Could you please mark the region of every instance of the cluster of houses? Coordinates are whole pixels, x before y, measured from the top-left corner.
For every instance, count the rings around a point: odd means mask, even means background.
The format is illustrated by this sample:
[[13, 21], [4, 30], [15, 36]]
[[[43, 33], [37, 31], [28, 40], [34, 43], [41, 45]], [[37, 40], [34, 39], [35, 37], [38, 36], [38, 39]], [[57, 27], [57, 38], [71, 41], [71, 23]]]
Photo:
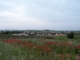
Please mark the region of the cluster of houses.
[[[16, 36], [46, 36], [44, 35], [51, 36], [57, 36], [55, 35], [61, 36], [65, 36], [72, 31], [59, 31], [47, 30], [28, 30], [24, 31], [18, 30], [7, 31], [5, 30], [1, 30], [0, 32], [0, 36], [2, 33], [3, 35], [6, 34], [10, 34]], [[80, 37], [80, 31], [74, 31], [75, 35], [79, 35]]]
[[14, 34], [12, 35], [19, 36], [46, 36], [44, 35], [49, 36], [56, 36], [57, 35], [62, 36], [66, 36], [68, 32], [55, 32], [48, 30], [43, 30], [45, 31], [37, 32], [39, 31], [34, 32], [34, 31], [25, 32], [25, 31], [20, 33]]

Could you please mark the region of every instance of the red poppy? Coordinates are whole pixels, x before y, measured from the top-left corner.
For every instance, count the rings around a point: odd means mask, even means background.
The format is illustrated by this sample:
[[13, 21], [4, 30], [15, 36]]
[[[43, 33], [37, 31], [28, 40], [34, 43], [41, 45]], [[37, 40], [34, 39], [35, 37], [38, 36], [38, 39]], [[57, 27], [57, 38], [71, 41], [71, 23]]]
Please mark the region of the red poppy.
[[80, 45], [76, 46], [79, 48], [77, 49], [80, 49]]

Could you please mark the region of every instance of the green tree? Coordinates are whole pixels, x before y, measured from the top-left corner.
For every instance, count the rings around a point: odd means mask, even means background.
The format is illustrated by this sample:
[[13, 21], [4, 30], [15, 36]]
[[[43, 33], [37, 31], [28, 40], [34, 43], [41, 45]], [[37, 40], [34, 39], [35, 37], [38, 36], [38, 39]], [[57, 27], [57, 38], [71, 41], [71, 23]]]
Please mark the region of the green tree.
[[71, 39], [74, 39], [74, 32], [69, 32], [71, 33], [67, 34], [67, 37]]

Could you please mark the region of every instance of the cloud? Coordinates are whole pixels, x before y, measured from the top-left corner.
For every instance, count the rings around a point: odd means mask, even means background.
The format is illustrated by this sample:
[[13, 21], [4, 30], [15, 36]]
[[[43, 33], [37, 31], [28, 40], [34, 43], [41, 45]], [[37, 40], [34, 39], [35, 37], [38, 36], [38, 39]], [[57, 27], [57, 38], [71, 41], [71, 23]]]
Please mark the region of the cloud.
[[79, 18], [80, 14], [80, 11], [79, 13], [80, 9], [80, 5], [79, 3], [80, 1], [78, 0], [74, 1], [76, 0], [31, 0], [33, 1], [27, 0], [9, 0], [5, 1], [1, 0], [0, 5], [0, 27], [1, 27], [0, 29], [8, 29], [6, 28], [11, 29], [55, 29], [59, 30], [60, 29], [64, 29], [62, 30], [67, 29], [67, 30], [70, 29], [80, 29], [76, 27], [79, 27], [80, 17]]

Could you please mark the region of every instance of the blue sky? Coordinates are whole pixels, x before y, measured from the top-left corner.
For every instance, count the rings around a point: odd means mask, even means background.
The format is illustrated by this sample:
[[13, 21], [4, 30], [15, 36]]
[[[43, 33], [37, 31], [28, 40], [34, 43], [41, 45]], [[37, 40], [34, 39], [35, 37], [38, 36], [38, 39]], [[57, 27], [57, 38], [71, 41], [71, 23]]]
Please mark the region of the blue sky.
[[37, 30], [41, 29], [40, 30], [48, 29], [53, 30], [80, 30], [79, 25], [80, 27], [80, 0], [0, 0], [0, 30], [9, 29], [24, 30], [30, 30], [32, 29]]

